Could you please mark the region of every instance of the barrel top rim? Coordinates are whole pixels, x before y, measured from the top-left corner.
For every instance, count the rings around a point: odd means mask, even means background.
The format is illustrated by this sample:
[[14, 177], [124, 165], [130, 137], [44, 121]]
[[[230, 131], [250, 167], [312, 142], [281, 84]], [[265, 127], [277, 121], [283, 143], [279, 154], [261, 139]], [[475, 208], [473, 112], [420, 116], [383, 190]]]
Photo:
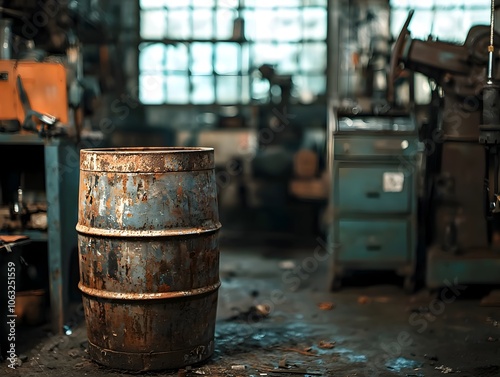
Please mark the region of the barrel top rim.
[[215, 149], [211, 147], [110, 147], [108, 148], [89, 148], [80, 150], [81, 153], [115, 154], [145, 153], [149, 154], [154, 153], [162, 154], [167, 153], [188, 153], [211, 152]]

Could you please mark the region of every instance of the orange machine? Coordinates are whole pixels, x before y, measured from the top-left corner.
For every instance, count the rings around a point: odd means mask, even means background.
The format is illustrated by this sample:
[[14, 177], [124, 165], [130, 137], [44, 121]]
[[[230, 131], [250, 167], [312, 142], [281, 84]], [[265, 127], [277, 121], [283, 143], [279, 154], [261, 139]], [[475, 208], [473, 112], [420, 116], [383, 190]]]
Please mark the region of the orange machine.
[[68, 123], [68, 108], [67, 77], [66, 68], [62, 63], [9, 60], [0, 60], [0, 122], [16, 120], [20, 122], [22, 133], [24, 129], [40, 130], [44, 123], [62, 123], [63, 125]]

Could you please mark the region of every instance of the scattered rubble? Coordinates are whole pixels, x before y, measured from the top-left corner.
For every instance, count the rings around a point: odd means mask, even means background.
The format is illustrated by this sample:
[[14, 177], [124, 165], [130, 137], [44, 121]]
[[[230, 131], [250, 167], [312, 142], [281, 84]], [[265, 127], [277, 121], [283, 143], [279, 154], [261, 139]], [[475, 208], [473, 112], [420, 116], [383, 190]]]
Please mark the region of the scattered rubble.
[[331, 310], [335, 308], [335, 304], [332, 302], [320, 302], [318, 305], [319, 309], [322, 310]]
[[371, 299], [367, 296], [359, 296], [358, 299], [358, 304], [366, 304], [371, 302]]
[[232, 365], [231, 368], [233, 370], [244, 370], [246, 369], [246, 365]]
[[330, 342], [321, 340], [318, 344], [318, 347], [322, 349], [331, 349], [335, 347], [336, 343], [337, 342]]
[[456, 373], [460, 373], [460, 371], [456, 370], [454, 371], [451, 367], [447, 367], [447, 366], [442, 365], [434, 368], [437, 370], [440, 370], [442, 374]]
[[[268, 305], [258, 304], [260, 305], [251, 306], [248, 310], [239, 312], [235, 315], [228, 318], [229, 321], [243, 320], [246, 321], [257, 322], [269, 316], [271, 309]], [[239, 309], [235, 308], [234, 310], [238, 311]]]

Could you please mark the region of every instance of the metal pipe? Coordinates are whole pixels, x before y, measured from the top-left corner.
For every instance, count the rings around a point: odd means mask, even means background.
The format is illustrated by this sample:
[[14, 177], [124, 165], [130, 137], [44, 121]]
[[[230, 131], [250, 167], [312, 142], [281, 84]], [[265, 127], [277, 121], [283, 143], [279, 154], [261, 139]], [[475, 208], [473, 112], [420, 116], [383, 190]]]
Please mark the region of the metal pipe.
[[490, 43], [488, 47], [488, 62], [487, 75], [488, 83], [491, 83], [493, 78], [493, 63], [494, 55], [493, 57], [494, 49], [494, 28], [495, 16], [494, 18], [495, 10], [495, 0], [491, 0], [491, 4], [490, 25]]

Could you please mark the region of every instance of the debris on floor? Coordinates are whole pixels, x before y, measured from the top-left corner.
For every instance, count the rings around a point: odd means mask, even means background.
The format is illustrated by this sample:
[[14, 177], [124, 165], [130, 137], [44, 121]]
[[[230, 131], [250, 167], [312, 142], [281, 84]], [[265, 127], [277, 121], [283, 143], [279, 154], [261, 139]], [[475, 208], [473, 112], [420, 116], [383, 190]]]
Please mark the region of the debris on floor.
[[279, 348], [283, 351], [286, 351], [298, 353], [302, 355], [309, 356], [316, 356], [316, 352], [315, 354], [312, 350], [312, 347], [308, 347], [304, 349], [292, 348]]
[[359, 302], [357, 303], [364, 305], [362, 304], [367, 304], [371, 302], [371, 299], [367, 296], [359, 296], [357, 301]]
[[319, 309], [322, 310], [331, 310], [335, 308], [335, 304], [332, 302], [320, 302], [318, 305]]
[[246, 369], [246, 365], [232, 365], [231, 368], [233, 370], [244, 370]]
[[270, 312], [270, 307], [267, 305], [258, 304], [260, 305], [251, 306], [247, 311], [241, 311], [237, 308], [232, 308], [239, 313], [231, 317], [227, 319], [230, 321], [235, 321], [239, 320], [248, 321], [258, 321], [263, 319], [269, 316]]
[[321, 340], [318, 344], [318, 347], [322, 349], [331, 349], [335, 347], [335, 342], [330, 342]]
[[450, 367], [449, 367], [442, 365], [434, 368], [437, 370], [440, 370], [442, 374], [456, 373], [460, 373], [460, 371], [455, 370], [455, 371]]

